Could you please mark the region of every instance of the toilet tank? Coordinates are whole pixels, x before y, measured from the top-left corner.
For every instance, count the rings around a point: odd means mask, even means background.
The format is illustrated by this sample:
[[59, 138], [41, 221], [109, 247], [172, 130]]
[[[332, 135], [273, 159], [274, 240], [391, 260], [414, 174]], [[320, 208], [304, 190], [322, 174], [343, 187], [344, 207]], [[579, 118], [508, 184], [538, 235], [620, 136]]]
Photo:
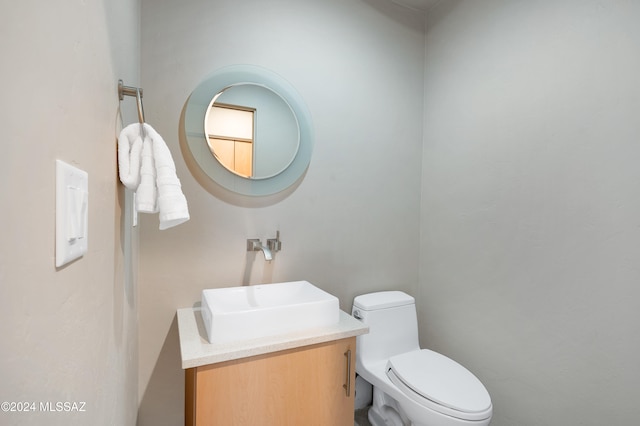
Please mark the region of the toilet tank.
[[357, 345], [358, 363], [364, 362], [368, 363], [377, 361], [388, 360], [391, 356], [419, 349], [418, 331], [415, 304], [415, 298], [401, 291], [385, 291], [357, 296], [354, 300], [352, 311], [352, 315], [362, 321], [369, 326], [369, 333], [357, 337]]

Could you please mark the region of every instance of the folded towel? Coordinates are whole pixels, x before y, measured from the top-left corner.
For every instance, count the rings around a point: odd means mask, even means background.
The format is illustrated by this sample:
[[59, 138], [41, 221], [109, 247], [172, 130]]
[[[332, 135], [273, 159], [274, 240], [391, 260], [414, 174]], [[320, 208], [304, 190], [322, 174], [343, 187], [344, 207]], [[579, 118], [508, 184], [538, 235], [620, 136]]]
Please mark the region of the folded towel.
[[153, 147], [154, 142], [150, 137], [148, 132], [143, 141], [142, 146], [139, 176], [139, 185], [136, 194], [136, 210], [141, 213], [158, 213], [157, 200], [156, 168]]
[[164, 230], [182, 223], [190, 219], [186, 198], [182, 192], [180, 181], [177, 177], [174, 162], [166, 144], [160, 135], [148, 124], [143, 124], [145, 139], [140, 138], [140, 124], [135, 123], [128, 126], [121, 132], [118, 149], [118, 158], [120, 165], [120, 179], [127, 188], [136, 191], [136, 210], [141, 213], [159, 213], [160, 224], [159, 229]]
[[118, 152], [119, 176], [122, 183], [129, 189], [136, 191], [140, 182], [140, 164], [143, 142], [141, 137], [139, 124], [132, 124], [122, 130], [118, 139]]
[[190, 219], [186, 198], [182, 192], [180, 180], [177, 178], [175, 165], [170, 152], [166, 144], [162, 138], [150, 125], [144, 124], [144, 128], [148, 136], [153, 142], [153, 158], [155, 162], [155, 169], [157, 192], [157, 210], [159, 211], [160, 231], [180, 224]]

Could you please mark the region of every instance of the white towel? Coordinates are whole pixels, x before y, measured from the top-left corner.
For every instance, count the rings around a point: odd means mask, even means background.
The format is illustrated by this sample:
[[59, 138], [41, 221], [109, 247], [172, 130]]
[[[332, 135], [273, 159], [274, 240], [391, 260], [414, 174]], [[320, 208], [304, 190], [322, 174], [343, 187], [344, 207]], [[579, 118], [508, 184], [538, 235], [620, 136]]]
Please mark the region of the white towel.
[[177, 177], [174, 162], [166, 144], [160, 135], [148, 124], [144, 124], [144, 141], [140, 137], [140, 124], [134, 123], [122, 130], [119, 140], [118, 153], [118, 158], [120, 165], [120, 179], [127, 188], [136, 191], [136, 210], [141, 213], [159, 213], [160, 224], [159, 229], [164, 230], [182, 223], [190, 219], [186, 198], [182, 192], [180, 181]]
[[118, 152], [119, 176], [122, 183], [129, 189], [136, 191], [140, 181], [140, 166], [141, 154], [143, 143], [140, 133], [140, 128], [138, 124], [128, 126], [122, 130], [118, 139]]
[[158, 213], [157, 200], [156, 167], [153, 148], [154, 142], [147, 131], [142, 144], [141, 157], [139, 175], [139, 185], [136, 192], [136, 210], [141, 213]]

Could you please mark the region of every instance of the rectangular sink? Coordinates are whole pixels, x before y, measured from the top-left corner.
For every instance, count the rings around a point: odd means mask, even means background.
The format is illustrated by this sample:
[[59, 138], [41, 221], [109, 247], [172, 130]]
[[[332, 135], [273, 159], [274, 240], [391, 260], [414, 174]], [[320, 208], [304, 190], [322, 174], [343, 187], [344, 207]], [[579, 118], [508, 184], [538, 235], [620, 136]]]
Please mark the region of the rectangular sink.
[[339, 302], [337, 298], [306, 281], [291, 282], [211, 289], [203, 289], [201, 312], [210, 343], [221, 344], [244, 340], [273, 336], [320, 327], [330, 326], [339, 322]]

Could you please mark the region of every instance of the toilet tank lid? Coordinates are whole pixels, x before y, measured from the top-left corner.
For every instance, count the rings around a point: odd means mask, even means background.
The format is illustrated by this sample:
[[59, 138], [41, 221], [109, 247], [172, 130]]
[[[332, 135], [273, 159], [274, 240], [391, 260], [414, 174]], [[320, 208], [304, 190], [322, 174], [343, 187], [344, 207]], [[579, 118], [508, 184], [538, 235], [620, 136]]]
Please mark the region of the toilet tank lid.
[[412, 296], [400, 291], [384, 291], [380, 292], [366, 294], [355, 297], [354, 302], [354, 306], [365, 311], [382, 309], [412, 304], [416, 303], [415, 300]]

